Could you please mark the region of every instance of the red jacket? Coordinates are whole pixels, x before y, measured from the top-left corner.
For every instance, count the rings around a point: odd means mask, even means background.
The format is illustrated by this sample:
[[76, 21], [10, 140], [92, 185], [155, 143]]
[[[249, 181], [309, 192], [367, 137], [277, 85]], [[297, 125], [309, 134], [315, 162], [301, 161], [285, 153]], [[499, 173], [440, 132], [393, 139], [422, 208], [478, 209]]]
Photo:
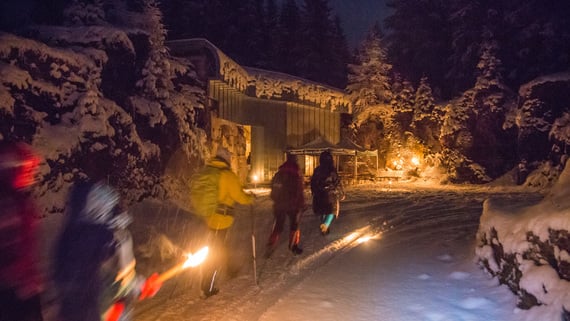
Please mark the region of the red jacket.
[[281, 165], [272, 180], [272, 184], [271, 197], [274, 202], [274, 208], [282, 210], [302, 210], [305, 205], [304, 195], [303, 188], [304, 190], [303, 180], [300, 174], [298, 164], [292, 161], [287, 161]]
[[38, 270], [37, 233], [36, 210], [31, 200], [22, 193], [15, 192], [10, 194], [1, 196], [0, 201], [0, 289], [11, 289], [15, 290], [17, 295], [24, 299], [39, 294], [42, 286], [40, 274]]

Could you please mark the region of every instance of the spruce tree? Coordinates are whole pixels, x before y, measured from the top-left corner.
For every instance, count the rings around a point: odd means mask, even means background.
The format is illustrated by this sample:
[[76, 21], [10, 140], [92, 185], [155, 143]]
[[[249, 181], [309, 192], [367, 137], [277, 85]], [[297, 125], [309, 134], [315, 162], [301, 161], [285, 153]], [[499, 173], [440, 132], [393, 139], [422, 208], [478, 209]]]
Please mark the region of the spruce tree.
[[392, 66], [387, 62], [386, 51], [382, 43], [382, 35], [381, 30], [376, 23], [371, 29], [360, 47], [357, 55], [355, 59], [357, 63], [348, 65], [349, 72], [347, 89], [349, 96], [355, 107], [356, 112], [364, 110], [369, 107], [384, 103], [388, 103], [392, 97], [390, 75]]

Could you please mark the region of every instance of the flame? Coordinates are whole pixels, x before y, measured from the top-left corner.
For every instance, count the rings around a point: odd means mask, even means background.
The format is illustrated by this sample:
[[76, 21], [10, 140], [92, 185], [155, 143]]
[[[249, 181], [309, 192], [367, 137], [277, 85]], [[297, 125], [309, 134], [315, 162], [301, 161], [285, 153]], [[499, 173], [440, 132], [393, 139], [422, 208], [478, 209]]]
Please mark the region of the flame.
[[254, 182], [257, 182], [259, 179], [260, 178], [256, 175], [252, 175], [254, 176], [252, 178]]
[[199, 265], [203, 262], [204, 262], [207, 256], [208, 256], [209, 248], [206, 246], [193, 254], [191, 253], [186, 254], [187, 258], [183, 265], [183, 268], [194, 267], [198, 266]]
[[413, 157], [412, 157], [411, 161], [413, 165], [418, 166], [420, 163], [419, 158], [415, 156]]

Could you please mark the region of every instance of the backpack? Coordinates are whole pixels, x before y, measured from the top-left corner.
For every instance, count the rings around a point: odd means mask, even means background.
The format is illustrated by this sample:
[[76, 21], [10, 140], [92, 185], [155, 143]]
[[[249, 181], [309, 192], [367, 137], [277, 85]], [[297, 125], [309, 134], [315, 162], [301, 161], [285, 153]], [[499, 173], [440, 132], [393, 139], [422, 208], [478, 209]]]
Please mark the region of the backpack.
[[276, 203], [293, 202], [294, 204], [297, 194], [298, 182], [296, 177], [291, 173], [289, 173], [284, 170], [279, 170], [274, 176], [272, 180], [271, 191], [270, 196], [272, 200]]
[[335, 178], [332, 171], [328, 172], [323, 168], [319, 168], [316, 170], [311, 178], [311, 192], [314, 194], [322, 193], [326, 191], [330, 191], [336, 189], [336, 185]]
[[190, 201], [194, 214], [204, 217], [209, 217], [214, 213], [218, 204], [218, 191], [220, 178], [222, 169], [211, 166], [206, 166], [192, 176], [190, 190]]

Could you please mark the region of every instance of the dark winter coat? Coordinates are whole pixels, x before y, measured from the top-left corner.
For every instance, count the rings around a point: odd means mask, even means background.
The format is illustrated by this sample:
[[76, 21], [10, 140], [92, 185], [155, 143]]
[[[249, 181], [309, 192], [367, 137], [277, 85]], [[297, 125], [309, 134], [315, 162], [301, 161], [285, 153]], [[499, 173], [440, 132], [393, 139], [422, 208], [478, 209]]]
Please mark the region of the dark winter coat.
[[334, 214], [337, 210], [336, 206], [339, 198], [342, 193], [342, 187], [340, 178], [337, 172], [333, 166], [328, 166], [328, 164], [322, 164], [315, 168], [312, 178], [311, 176], [311, 190], [313, 197], [313, 202], [312, 206], [315, 214], [318, 215]]
[[281, 165], [272, 180], [271, 187], [272, 187], [270, 196], [274, 203], [274, 209], [277, 211], [299, 211], [303, 209], [305, 205], [303, 190], [303, 180], [300, 174], [298, 164], [294, 161], [287, 161]]
[[36, 210], [32, 202], [26, 194], [12, 190], [10, 191], [3, 190], [0, 196], [0, 290], [13, 290], [24, 299], [39, 294], [41, 289], [41, 279], [39, 271], [37, 267], [37, 233]]
[[[103, 282], [115, 276], [103, 275], [102, 268], [105, 263], [113, 258], [116, 253], [117, 247], [114, 237], [114, 230], [108, 223], [91, 220], [85, 216], [89, 192], [96, 188], [94, 183], [80, 183], [75, 186], [70, 195], [68, 219], [56, 246], [54, 269], [54, 278], [60, 301], [60, 312], [58, 321], [100, 321], [102, 314], [106, 308], [102, 303], [102, 298], [105, 286]], [[104, 193], [100, 198], [94, 199], [107, 211], [113, 211], [112, 199], [106, 201]], [[112, 213], [108, 213], [107, 217], [112, 217]], [[93, 208], [92, 203], [88, 208]]]
[[68, 226], [62, 235], [57, 248], [55, 267], [55, 278], [61, 302], [60, 321], [74, 321], [78, 320], [91, 321], [99, 321], [104, 308], [100, 302], [103, 291], [101, 281], [107, 277], [100, 274], [103, 264], [114, 255], [115, 247], [113, 240], [113, 233], [107, 226], [83, 223], [76, 223]]

